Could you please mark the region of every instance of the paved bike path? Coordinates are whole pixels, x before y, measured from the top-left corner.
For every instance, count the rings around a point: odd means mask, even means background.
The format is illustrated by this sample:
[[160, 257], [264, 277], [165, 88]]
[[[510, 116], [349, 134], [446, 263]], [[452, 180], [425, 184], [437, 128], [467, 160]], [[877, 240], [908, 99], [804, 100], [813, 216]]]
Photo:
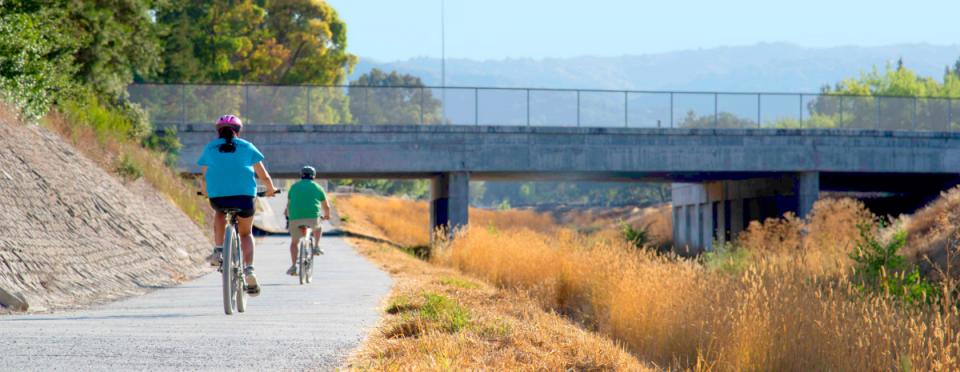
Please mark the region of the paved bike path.
[[215, 272], [179, 286], [157, 290], [145, 295], [77, 312], [0, 317], [0, 370], [220, 370], [225, 369], [274, 370], [329, 370], [339, 367], [347, 356], [362, 340], [379, 318], [377, 308], [392, 283], [387, 275], [361, 257], [340, 237], [324, 237], [321, 242], [327, 253], [317, 259], [313, 283], [301, 286], [296, 278], [284, 275], [289, 266], [288, 237], [268, 237], [259, 241], [255, 255], [257, 275], [264, 292], [258, 297], [249, 299], [246, 313], [230, 316], [223, 314], [220, 273]]

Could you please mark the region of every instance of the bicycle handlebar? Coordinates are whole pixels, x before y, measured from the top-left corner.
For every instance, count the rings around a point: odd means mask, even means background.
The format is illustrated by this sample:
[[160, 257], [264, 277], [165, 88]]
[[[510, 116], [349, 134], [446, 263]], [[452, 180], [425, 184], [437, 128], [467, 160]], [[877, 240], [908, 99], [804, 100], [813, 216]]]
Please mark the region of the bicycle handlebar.
[[[266, 192], [258, 192], [257, 195], [258, 197], [262, 197], [266, 196]], [[277, 188], [274, 195], [279, 194], [283, 191], [282, 189], [278, 188]]]
[[[265, 197], [266, 193], [267, 192], [257, 192], [257, 197]], [[198, 191], [195, 193], [199, 196], [205, 196], [205, 195], [202, 191]], [[278, 194], [279, 194], [284, 190], [279, 188], [277, 189], [276, 190], [275, 195]]]

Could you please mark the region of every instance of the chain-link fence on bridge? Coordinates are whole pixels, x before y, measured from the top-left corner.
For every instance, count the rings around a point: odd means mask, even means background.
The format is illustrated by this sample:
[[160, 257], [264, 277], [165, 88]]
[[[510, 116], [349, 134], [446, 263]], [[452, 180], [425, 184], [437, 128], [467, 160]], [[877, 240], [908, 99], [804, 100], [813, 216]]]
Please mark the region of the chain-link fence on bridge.
[[681, 92], [466, 87], [303, 86], [134, 84], [129, 87], [130, 99], [144, 107], [156, 124], [208, 123], [225, 113], [239, 114], [248, 124], [325, 124], [476, 125], [661, 128], [816, 128], [951, 131], [960, 129], [960, 102], [947, 98], [768, 93]]

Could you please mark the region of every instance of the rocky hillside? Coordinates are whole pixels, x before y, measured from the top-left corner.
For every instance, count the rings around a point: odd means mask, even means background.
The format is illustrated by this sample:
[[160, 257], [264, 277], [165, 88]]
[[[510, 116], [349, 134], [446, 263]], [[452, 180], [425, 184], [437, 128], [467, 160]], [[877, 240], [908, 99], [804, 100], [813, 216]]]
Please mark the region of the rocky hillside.
[[9, 115], [0, 115], [0, 305], [0, 312], [20, 307], [22, 300], [34, 311], [82, 306], [141, 293], [153, 288], [174, 284], [208, 271], [202, 261], [210, 246], [205, 233], [177, 208], [142, 181], [125, 184], [100, 168], [54, 134], [40, 127], [15, 122]]

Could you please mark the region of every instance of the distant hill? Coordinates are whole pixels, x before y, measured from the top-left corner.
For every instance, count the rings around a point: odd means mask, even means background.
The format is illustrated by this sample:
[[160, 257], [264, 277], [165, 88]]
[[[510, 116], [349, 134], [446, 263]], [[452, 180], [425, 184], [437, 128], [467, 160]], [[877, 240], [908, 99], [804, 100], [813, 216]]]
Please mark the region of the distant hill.
[[[867, 71], [874, 66], [881, 67], [902, 57], [908, 67], [922, 74], [941, 78], [945, 66], [953, 64], [960, 56], [960, 45], [947, 46], [920, 44], [862, 47], [807, 48], [782, 43], [713, 48], [634, 56], [531, 59], [512, 59], [480, 61], [460, 59], [447, 59], [447, 85], [525, 87], [666, 90], [694, 90], [815, 92], [823, 85]], [[361, 57], [350, 80], [374, 68], [394, 70], [419, 76], [429, 85], [440, 85], [440, 60], [435, 58], [421, 58], [391, 62], [380, 62]]]

